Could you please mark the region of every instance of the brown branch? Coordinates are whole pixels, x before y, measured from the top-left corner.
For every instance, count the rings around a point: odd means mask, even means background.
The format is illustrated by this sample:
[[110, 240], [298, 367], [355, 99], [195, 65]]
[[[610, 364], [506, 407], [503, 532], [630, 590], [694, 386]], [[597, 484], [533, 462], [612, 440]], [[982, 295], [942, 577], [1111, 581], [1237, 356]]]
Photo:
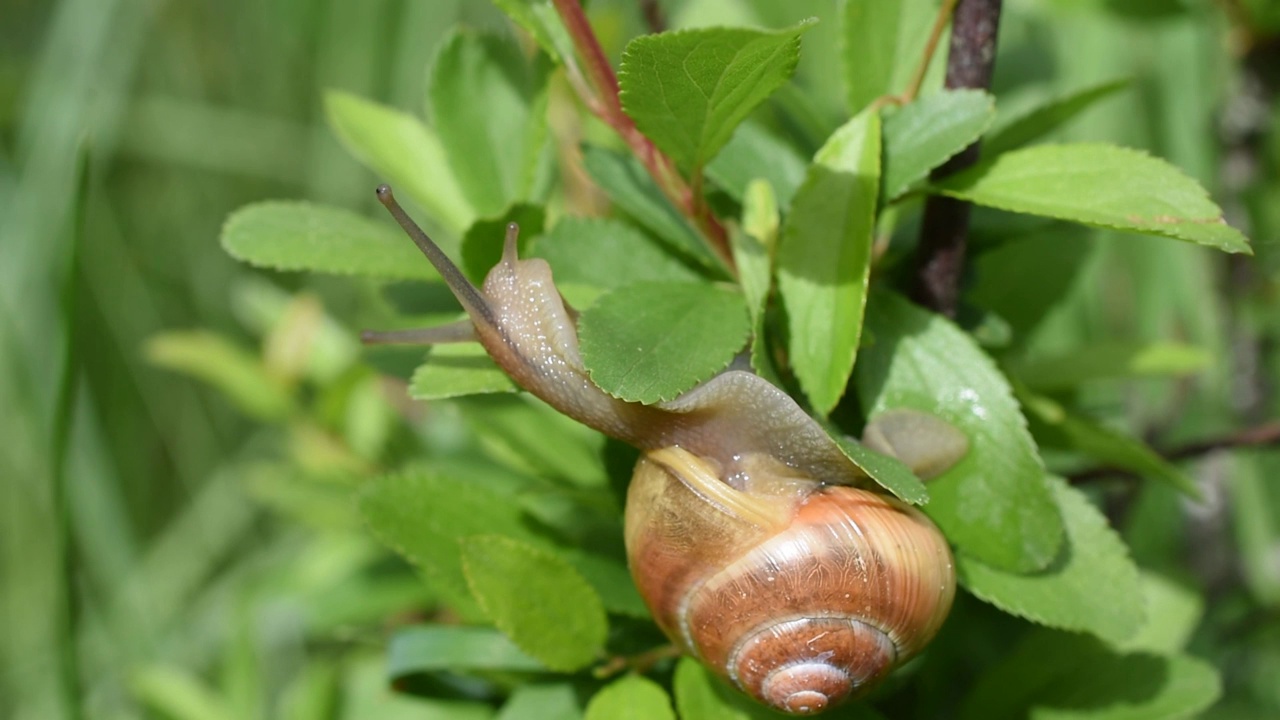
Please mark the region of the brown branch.
[[[1214, 438], [1194, 442], [1172, 448], [1160, 453], [1163, 458], [1170, 461], [1188, 460], [1219, 451], [1248, 448], [1280, 446], [1280, 421], [1275, 421]], [[1122, 478], [1137, 479], [1139, 475], [1128, 469], [1112, 466], [1100, 466], [1068, 475], [1070, 482], [1077, 484], [1104, 478]]]
[[624, 140], [667, 197], [703, 234], [714, 253], [732, 269], [734, 265], [727, 232], [723, 224], [714, 214], [700, 192], [696, 192], [680, 174], [671, 158], [656, 147], [638, 128], [622, 107], [617, 77], [587, 18], [579, 0], [552, 0], [585, 66], [591, 95], [582, 99], [589, 108]]
[[659, 33], [664, 32], [667, 28], [667, 22], [665, 14], [658, 0], [641, 0], [641, 11], [647, 25], [651, 33]]
[[[958, 305], [959, 286], [965, 258], [970, 212], [969, 203], [942, 196], [933, 196], [926, 202], [916, 260], [915, 285], [912, 290], [912, 298], [926, 307], [953, 318]], [[961, 0], [954, 11], [945, 86], [950, 89], [989, 89], [993, 69], [1002, 0]], [[975, 142], [932, 173], [930, 178], [937, 180], [969, 167], [978, 161], [981, 142]]]

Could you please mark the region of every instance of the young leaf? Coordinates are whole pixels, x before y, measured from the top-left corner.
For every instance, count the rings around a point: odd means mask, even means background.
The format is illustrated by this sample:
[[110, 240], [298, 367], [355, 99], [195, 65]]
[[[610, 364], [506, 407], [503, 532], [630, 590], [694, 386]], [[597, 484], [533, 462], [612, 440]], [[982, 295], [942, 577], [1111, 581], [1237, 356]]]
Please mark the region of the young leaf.
[[484, 627], [433, 625], [415, 625], [398, 629], [391, 636], [387, 651], [387, 673], [393, 682], [402, 681], [412, 675], [435, 672], [496, 671], [528, 672], [546, 671], [545, 666], [519, 649], [507, 636], [496, 630]]
[[914, 183], [979, 138], [995, 117], [994, 98], [981, 90], [947, 90], [929, 95], [905, 106], [884, 121], [884, 166], [881, 185], [883, 202], [888, 202], [904, 192]]
[[628, 224], [614, 219], [569, 216], [561, 219], [536, 243], [532, 254], [547, 260], [551, 266], [557, 284], [577, 284], [611, 289], [642, 281], [696, 281], [701, 276], [667, 252], [647, 235]]
[[640, 675], [628, 675], [607, 686], [591, 698], [586, 711], [586, 720], [675, 720], [669, 696], [658, 684]]
[[774, 32], [737, 28], [706, 28], [642, 36], [631, 41], [624, 50], [618, 76], [623, 108], [644, 134], [685, 169], [696, 173], [722, 149], [746, 115], [793, 75], [800, 52], [799, 36], [808, 26], [802, 25]]
[[1122, 540], [1109, 526], [1105, 517], [1079, 492], [1060, 479], [1054, 478], [1049, 482], [1066, 527], [1066, 540], [1057, 557], [1049, 566], [1037, 572], [1022, 574], [996, 569], [962, 552], [956, 558], [958, 578], [965, 588], [979, 598], [1011, 613], [1050, 627], [1091, 633], [1108, 642], [1120, 643], [1131, 637], [1144, 621], [1145, 612], [1137, 570]]
[[474, 221], [475, 211], [462, 192], [446, 158], [440, 139], [418, 119], [410, 115], [345, 92], [333, 90], [325, 94], [325, 108], [330, 125], [339, 139], [356, 158], [419, 205], [451, 235], [457, 237]]
[[944, 318], [927, 312], [894, 295], [883, 293], [874, 296], [867, 313], [867, 326], [875, 341], [861, 351], [854, 382], [866, 417], [888, 409], [907, 408], [932, 413], [959, 429], [969, 440], [969, 451], [958, 463], [928, 484], [930, 503], [924, 508], [962, 552], [1001, 568], [1025, 572], [1045, 567], [1057, 554], [1062, 538], [1062, 522], [1044, 477], [1044, 468], [1007, 381], [971, 338]]
[[607, 392], [624, 400], [652, 403], [673, 398], [726, 367], [745, 343], [751, 326], [741, 294], [713, 285], [690, 283], [639, 283], [612, 291], [582, 313], [579, 322], [581, 354], [594, 382]]
[[519, 388], [490, 358], [483, 348], [477, 343], [442, 344], [432, 347], [425, 362], [416, 369], [410, 381], [409, 396], [416, 400], [433, 400], [488, 393], [507, 393], [518, 392]]
[[1118, 654], [1091, 637], [1043, 630], [1032, 634], [1001, 662], [984, 674], [962, 706], [961, 720], [1013, 720], [1017, 718], [1116, 720], [1177, 720], [1194, 717], [1214, 703], [1221, 694], [1221, 682], [1215, 669], [1204, 661], [1185, 655]]
[[916, 505], [921, 505], [929, 502], [929, 495], [925, 485], [905, 464], [895, 458], [876, 452], [855, 440], [828, 428], [828, 432], [844, 454], [859, 468], [879, 484], [901, 500]]
[[226, 338], [213, 332], [196, 330], [183, 332], [175, 331], [159, 334], [149, 339], [146, 346], [147, 359], [153, 364], [172, 370], [186, 373], [212, 385], [241, 410], [250, 416], [263, 421], [280, 421], [287, 417], [293, 409], [293, 400], [287, 388], [276, 378], [268, 374], [260, 358], [236, 345]]
[[802, 187], [798, 190], [777, 253], [778, 288], [786, 309], [790, 329], [788, 345], [792, 367], [813, 407], [823, 416], [831, 411], [844, 393], [861, 335], [880, 171], [880, 123], [878, 114], [869, 111], [854, 118], [836, 131], [817, 154]]
[[252, 265], [280, 270], [298, 270], [404, 279], [438, 279], [438, 275], [396, 228], [390, 223], [372, 221], [344, 209], [291, 201], [269, 201], [246, 205], [230, 215], [222, 229], [221, 242], [228, 255]]
[[583, 150], [583, 166], [616, 206], [661, 239], [667, 241], [678, 251], [708, 268], [718, 268], [719, 264], [696, 231], [688, 223], [676, 208], [671, 205], [636, 159], [602, 148], [587, 145]]
[[788, 208], [796, 191], [803, 182], [807, 163], [795, 149], [755, 123], [748, 121], [742, 124], [725, 147], [706, 168], [707, 176], [739, 202], [743, 202], [752, 182], [761, 179], [766, 180], [776, 193], [779, 207]]
[[1129, 85], [1129, 80], [1115, 80], [1090, 86], [1052, 98], [1015, 117], [998, 117], [994, 127], [983, 143], [983, 153], [993, 156], [1027, 144], [1054, 131], [1097, 103]]
[[1212, 202], [1199, 184], [1168, 163], [1140, 151], [1108, 145], [1085, 143], [1037, 146], [1009, 152], [936, 183], [936, 191], [977, 204], [1010, 211], [1067, 220], [1091, 226], [1162, 236], [1208, 246], [1227, 252], [1252, 254], [1246, 237], [1226, 224], [1220, 208]]
[[934, 0], [900, 0], [893, 2], [878, 0], [845, 0], [840, 18], [842, 47], [843, 72], [847, 89], [847, 107], [851, 113], [861, 112], [871, 102], [880, 96], [903, 91], [923, 52], [936, 6]]
[[551, 669], [568, 672], [579, 669], [594, 660], [603, 649], [607, 631], [607, 619], [599, 596], [572, 566], [550, 552], [504, 536], [481, 535], [463, 539], [461, 543], [463, 568], [471, 591], [490, 619], [521, 648]]

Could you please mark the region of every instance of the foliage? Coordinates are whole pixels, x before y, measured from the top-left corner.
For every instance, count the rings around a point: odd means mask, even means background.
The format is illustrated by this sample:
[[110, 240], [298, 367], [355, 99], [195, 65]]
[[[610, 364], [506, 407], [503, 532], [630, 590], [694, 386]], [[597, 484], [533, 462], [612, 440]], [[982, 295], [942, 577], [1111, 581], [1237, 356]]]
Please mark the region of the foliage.
[[[1006, 2], [992, 90], [942, 90], [945, 49], [922, 66], [937, 2], [682, 0], [660, 3], [669, 31], [653, 33], [630, 2], [594, 0], [588, 18], [618, 72], [614, 93], [550, 0], [260, 4], [63, 0], [7, 10], [14, 53], [0, 76], [0, 227], [10, 262], [0, 263], [0, 397], [5, 413], [0, 713], [6, 717], [325, 718], [773, 718], [688, 658], [671, 658], [626, 572], [621, 513], [634, 452], [568, 420], [523, 393], [473, 344], [360, 348], [357, 329], [447, 325], [460, 315], [437, 275], [373, 202], [373, 185], [390, 181], [437, 242], [476, 280], [497, 259], [505, 223], [521, 223], [521, 254], [545, 258], [579, 317], [584, 363], [608, 393], [645, 403], [675, 397], [735, 361], [783, 387], [829, 427], [860, 467], [936, 520], [953, 546], [962, 591], [948, 624], [924, 656], [833, 717], [1262, 717], [1280, 714], [1273, 669], [1279, 664], [1280, 451], [1264, 443], [1280, 412], [1280, 176], [1271, 43], [1280, 25], [1268, 2]], [[924, 204], [938, 196], [974, 203], [960, 309], [950, 319], [907, 301]], [[923, 487], [897, 462], [850, 440], [874, 413], [903, 406], [940, 415], [969, 438], [970, 453]], [[946, 178], [929, 174], [981, 136], [982, 162]], [[1205, 454], [1209, 446], [1244, 444], [1254, 432], [1261, 448]], [[920, 77], [919, 95], [889, 99]]]

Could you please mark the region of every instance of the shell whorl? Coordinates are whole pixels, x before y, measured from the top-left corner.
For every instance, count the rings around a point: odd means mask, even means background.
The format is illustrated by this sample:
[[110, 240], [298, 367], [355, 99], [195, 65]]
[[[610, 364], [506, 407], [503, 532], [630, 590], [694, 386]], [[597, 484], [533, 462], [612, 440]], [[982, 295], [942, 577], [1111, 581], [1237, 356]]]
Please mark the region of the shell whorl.
[[932, 639], [945, 618], [954, 594], [954, 571], [949, 548], [935, 526], [919, 512], [895, 500], [852, 487], [817, 485], [792, 497], [756, 497], [691, 476], [682, 456], [652, 453], [639, 462], [628, 502], [628, 550], [637, 584], [660, 626], [676, 641], [739, 688], [778, 709], [796, 714], [811, 714], [865, 691]]

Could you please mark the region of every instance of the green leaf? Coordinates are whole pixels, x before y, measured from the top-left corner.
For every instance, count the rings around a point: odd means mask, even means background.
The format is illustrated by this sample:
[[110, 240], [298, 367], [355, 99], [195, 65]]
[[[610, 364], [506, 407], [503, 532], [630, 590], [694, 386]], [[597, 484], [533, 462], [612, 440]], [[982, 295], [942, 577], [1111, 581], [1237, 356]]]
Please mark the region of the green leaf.
[[480, 217], [496, 217], [515, 201], [534, 200], [550, 168], [546, 106], [546, 65], [530, 62], [510, 39], [457, 30], [442, 46], [432, 68], [428, 90], [435, 126], [459, 185]]
[[1026, 359], [1013, 364], [1011, 368], [1013, 374], [1031, 388], [1044, 391], [1068, 389], [1090, 381], [1101, 379], [1191, 375], [1209, 367], [1213, 356], [1205, 349], [1175, 342], [1152, 343], [1126, 343], [1096, 344], [1058, 355]]
[[1155, 452], [1140, 440], [1071, 412], [1051, 399], [1026, 392], [1019, 392], [1019, 398], [1029, 414], [1033, 434], [1045, 446], [1078, 451], [1106, 465], [1126, 469], [1143, 476], [1166, 482], [1193, 499], [1204, 499], [1194, 480]]
[[590, 145], [583, 147], [583, 166], [616, 206], [678, 252], [708, 268], [720, 268], [719, 262], [711, 253], [699, 234], [671, 204], [637, 160], [630, 156]]
[[692, 657], [684, 656], [677, 663], [673, 684], [677, 710], [681, 718], [704, 720], [761, 720], [791, 717], [765, 707], [714, 675]]
[[447, 159], [439, 137], [414, 116], [345, 92], [332, 90], [325, 94], [325, 109], [331, 127], [340, 140], [357, 159], [427, 211], [447, 231], [456, 238], [474, 220], [475, 210], [463, 194]]
[[195, 676], [176, 667], [154, 665], [134, 670], [129, 677], [129, 686], [132, 694], [144, 704], [176, 720], [231, 720], [237, 716], [229, 702]]
[[612, 291], [582, 313], [578, 323], [582, 357], [594, 382], [605, 391], [624, 400], [647, 403], [669, 400], [725, 368], [746, 341], [750, 326], [742, 296], [735, 291], [706, 284], [684, 283], [639, 283]]
[[780, 214], [777, 200], [769, 183], [764, 180], [753, 180], [748, 186], [743, 199], [743, 213], [741, 227], [730, 227], [730, 246], [747, 305], [752, 327], [750, 358], [752, 369], [759, 375], [776, 385], [782, 385], [770, 356], [766, 333], [766, 310], [772, 285], [773, 261], [780, 224]]
[[961, 552], [956, 558], [958, 578], [967, 590], [979, 598], [1011, 613], [1050, 627], [1091, 633], [1108, 642], [1120, 643], [1131, 637], [1144, 621], [1145, 613], [1137, 569], [1120, 537], [1110, 528], [1105, 517], [1079, 492], [1060, 479], [1052, 478], [1050, 485], [1065, 525], [1066, 541], [1054, 561], [1041, 571], [1021, 574], [995, 569]]
[[532, 254], [547, 260], [552, 268], [556, 284], [578, 284], [611, 289], [642, 281], [696, 281], [699, 274], [671, 255], [648, 236], [626, 223], [611, 219], [568, 216], [562, 219], [536, 243]]
[[936, 183], [939, 192], [977, 204], [1010, 211], [1067, 220], [1091, 226], [1162, 236], [1208, 246], [1227, 252], [1251, 254], [1247, 238], [1226, 223], [1219, 208], [1198, 183], [1168, 163], [1140, 151], [1111, 145], [1082, 143], [1038, 146], [1009, 152]]
[[1004, 569], [1027, 571], [1045, 567], [1058, 553], [1062, 536], [1062, 524], [1044, 476], [1044, 468], [1007, 381], [968, 335], [940, 316], [922, 310], [896, 295], [876, 294], [868, 309], [867, 323], [874, 342], [861, 351], [855, 379], [864, 414], [869, 418], [888, 409], [909, 408], [934, 414], [959, 429], [969, 440], [969, 452], [955, 466], [928, 483], [930, 503], [924, 508], [962, 552]]
[[669, 696], [657, 683], [637, 675], [628, 675], [610, 684], [593, 696], [587, 707], [585, 720], [675, 720]]
[[859, 468], [884, 488], [903, 501], [916, 505], [921, 505], [929, 502], [929, 495], [925, 485], [906, 465], [897, 459], [874, 451], [863, 444], [828, 427], [828, 432], [844, 454]]
[[884, 121], [884, 167], [881, 185], [883, 203], [896, 198], [928, 173], [978, 139], [990, 125], [995, 116], [994, 98], [981, 90], [947, 90], [924, 97], [903, 107]]
[[566, 58], [572, 58], [574, 54], [572, 41], [550, 0], [494, 0], [494, 4], [528, 32], [542, 49], [558, 64], [562, 64]]
[[707, 175], [737, 201], [743, 202], [751, 182], [762, 179], [768, 181], [776, 193], [778, 206], [788, 208], [796, 191], [803, 182], [807, 163], [795, 149], [755, 123], [748, 121], [742, 124], [725, 147], [706, 168]]
[[736, 128], [752, 110], [792, 76], [799, 58], [800, 35], [808, 26], [804, 24], [775, 33], [741, 28], [714, 28], [687, 30], [642, 36], [630, 41], [624, 51], [618, 74], [622, 106], [643, 133], [687, 171], [697, 172], [726, 145]]
[[583, 716], [583, 712], [578, 703], [577, 694], [573, 685], [569, 683], [541, 684], [523, 684], [516, 688], [502, 708], [496, 720], [580, 720]]
[[812, 406], [823, 416], [831, 411], [844, 393], [861, 337], [871, 253], [880, 169], [880, 122], [877, 113], [863, 113], [839, 128], [818, 152], [802, 186], [798, 190], [777, 252], [778, 287], [786, 309], [790, 332], [788, 346], [793, 369]]
[[1025, 145], [1058, 129], [1103, 99], [1130, 85], [1128, 80], [1122, 79], [1096, 84], [1051, 98], [1014, 117], [1006, 118], [1001, 116], [983, 144], [983, 152], [991, 156]]
[[466, 231], [461, 243], [462, 267], [469, 278], [477, 284], [482, 283], [490, 270], [500, 262], [505, 242], [507, 225], [514, 222], [519, 228], [517, 247], [519, 257], [526, 257], [526, 249], [531, 240], [543, 232], [546, 211], [540, 206], [516, 203], [499, 216], [478, 220]]
[[600, 488], [606, 486], [607, 474], [601, 455], [605, 440], [600, 434], [561, 414], [530, 394], [515, 395], [477, 395], [456, 401], [472, 430], [483, 443], [490, 455], [512, 469], [526, 475], [585, 488]]
[[523, 652], [502, 633], [492, 628], [482, 627], [431, 625], [418, 625], [397, 629], [391, 637], [387, 652], [387, 673], [393, 682], [402, 681], [411, 676], [424, 673], [483, 671], [546, 672], [541, 663]]
[[[1009, 324], [1019, 342], [1025, 342], [1033, 331], [1069, 292], [1080, 270], [1088, 259], [1093, 246], [1088, 237], [1094, 232], [1077, 226], [1060, 225], [1050, 229], [1039, 231], [1027, 239], [1005, 243], [994, 249], [981, 253], [973, 262], [974, 285], [968, 290], [967, 299], [996, 313]], [[1028, 272], [1027, 268], [1036, 268], [1036, 272]]]
[[213, 332], [197, 330], [163, 333], [150, 338], [146, 346], [147, 359], [155, 365], [190, 375], [212, 385], [243, 412], [250, 416], [263, 421], [281, 421], [294, 410], [293, 399], [287, 387], [276, 378], [268, 374], [260, 358], [236, 345], [226, 338]]
[[624, 561], [588, 552], [566, 551], [563, 555], [599, 594], [604, 607], [609, 612], [635, 618], [648, 619], [650, 614], [633, 581]]
[[256, 266], [282, 270], [297, 270], [405, 279], [434, 279], [439, 277], [410, 241], [392, 223], [372, 221], [346, 210], [303, 202], [268, 201], [248, 205], [231, 214], [222, 228], [221, 240], [223, 247], [232, 257]]
[[1032, 634], [1001, 662], [983, 675], [962, 707], [961, 720], [999, 720], [1029, 718], [1040, 720], [1175, 720], [1196, 717], [1221, 695], [1221, 682], [1215, 669], [1200, 659], [1179, 655], [1118, 654], [1091, 637], [1046, 631]]
[[456, 344], [444, 344], [432, 347], [425, 362], [417, 368], [410, 381], [409, 396], [416, 400], [433, 400], [488, 393], [511, 393], [520, 391], [518, 387], [492, 360], [479, 343], [460, 343]]
[[527, 541], [533, 538], [516, 498], [508, 493], [499, 493], [470, 473], [457, 473], [447, 476], [434, 471], [416, 469], [379, 478], [365, 485], [360, 495], [360, 510], [375, 536], [415, 565], [433, 589], [438, 590], [453, 609], [472, 619], [479, 616], [463, 575], [458, 543], [461, 538], [482, 533], [502, 533]]
[[464, 539], [461, 544], [463, 567], [471, 591], [490, 619], [522, 649], [553, 670], [574, 671], [592, 662], [603, 649], [607, 631], [607, 619], [599, 596], [570, 564], [550, 552], [504, 536], [482, 535]]
[[1146, 612], [1146, 621], [1138, 630], [1136, 634], [1119, 643], [1112, 643], [1112, 647], [1123, 652], [1145, 652], [1157, 654], [1174, 655], [1185, 648], [1199, 625], [1204, 613], [1205, 600], [1198, 590], [1155, 573], [1140, 570], [1140, 579]]
[[842, 45], [841, 50], [842, 63], [847, 92], [847, 107], [851, 113], [861, 112], [871, 102], [882, 95], [903, 92], [922, 55], [937, 4], [931, 0], [901, 0], [894, 2], [879, 0], [847, 0], [843, 4], [840, 29]]
[[1280, 452], [1272, 450], [1258, 452], [1234, 453], [1229, 480], [1231, 516], [1234, 521], [1234, 539], [1239, 551], [1239, 563], [1245, 586], [1257, 601], [1273, 607], [1280, 604], [1280, 568], [1276, 561], [1276, 548], [1280, 546], [1280, 491], [1275, 480], [1280, 474]]

